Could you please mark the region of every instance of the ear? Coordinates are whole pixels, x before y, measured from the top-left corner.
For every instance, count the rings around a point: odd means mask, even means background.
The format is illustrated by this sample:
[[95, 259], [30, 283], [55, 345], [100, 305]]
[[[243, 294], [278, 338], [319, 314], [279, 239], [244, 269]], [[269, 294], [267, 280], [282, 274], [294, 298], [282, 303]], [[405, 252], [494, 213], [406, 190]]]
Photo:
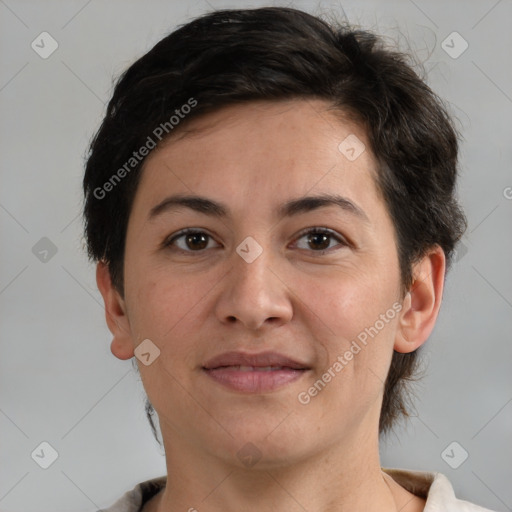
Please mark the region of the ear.
[[442, 299], [446, 266], [446, 261], [444, 252], [440, 246], [436, 245], [417, 263], [413, 267], [413, 282], [409, 291], [404, 298], [395, 339], [394, 350], [401, 353], [409, 353], [420, 347], [429, 337], [435, 325]]
[[96, 282], [105, 303], [105, 311], [106, 321], [109, 329], [114, 336], [111, 345], [111, 353], [121, 360], [131, 359], [134, 355], [134, 350], [129, 319], [126, 312], [126, 303], [112, 283], [108, 265], [101, 261], [97, 264], [96, 273]]

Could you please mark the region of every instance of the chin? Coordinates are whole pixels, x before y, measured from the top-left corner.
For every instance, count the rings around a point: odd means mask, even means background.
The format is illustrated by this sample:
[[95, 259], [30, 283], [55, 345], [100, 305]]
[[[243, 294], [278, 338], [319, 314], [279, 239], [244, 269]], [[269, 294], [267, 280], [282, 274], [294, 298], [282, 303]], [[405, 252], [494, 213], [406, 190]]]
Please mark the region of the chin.
[[[281, 408], [281, 416], [269, 415], [265, 417], [250, 415], [243, 415], [238, 417], [238, 421], [234, 418], [232, 423], [223, 421], [223, 426], [230, 435], [223, 435], [217, 442], [213, 442], [210, 436], [206, 442], [212, 447], [214, 446], [215, 455], [238, 467], [248, 469], [261, 470], [288, 466], [310, 456], [319, 447], [318, 430], [314, 424], [309, 430], [306, 426], [299, 426], [295, 417], [292, 425], [285, 425], [294, 415]], [[312, 440], [311, 445], [305, 444], [307, 440]]]

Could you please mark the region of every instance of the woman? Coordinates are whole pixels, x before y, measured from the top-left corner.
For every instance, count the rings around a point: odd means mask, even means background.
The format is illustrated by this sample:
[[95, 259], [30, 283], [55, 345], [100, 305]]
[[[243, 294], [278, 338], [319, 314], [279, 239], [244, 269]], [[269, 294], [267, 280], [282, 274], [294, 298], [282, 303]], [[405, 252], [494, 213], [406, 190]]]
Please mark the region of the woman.
[[120, 359], [136, 358], [148, 399], [148, 417], [157, 412], [166, 455], [167, 476], [141, 483], [110, 508], [109, 512], [218, 511], [343, 511], [416, 512], [486, 510], [455, 498], [450, 482], [442, 474], [383, 469], [379, 460], [379, 436], [407, 414], [405, 382], [415, 374], [417, 351], [432, 332], [440, 307], [446, 270], [466, 223], [454, 196], [458, 153], [457, 135], [441, 101], [409, 67], [403, 55], [385, 48], [376, 35], [344, 26], [335, 28], [304, 12], [285, 7], [211, 12], [172, 32], [125, 72], [116, 87], [105, 118], [92, 144], [84, 179], [86, 235], [90, 257], [97, 262], [97, 283], [105, 302], [106, 319], [113, 336], [111, 351]]

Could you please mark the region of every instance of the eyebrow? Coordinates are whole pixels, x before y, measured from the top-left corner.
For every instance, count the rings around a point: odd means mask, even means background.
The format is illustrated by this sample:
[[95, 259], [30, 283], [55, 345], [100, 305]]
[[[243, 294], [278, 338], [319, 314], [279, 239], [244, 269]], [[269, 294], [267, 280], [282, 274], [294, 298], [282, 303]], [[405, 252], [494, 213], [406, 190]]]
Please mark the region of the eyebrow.
[[[325, 194], [302, 197], [288, 201], [277, 208], [275, 215], [280, 218], [290, 217], [322, 208], [335, 206], [367, 223], [370, 223], [369, 219], [365, 212], [357, 205], [345, 197], [333, 194]], [[164, 213], [167, 213], [178, 209], [185, 208], [213, 217], [220, 218], [224, 218], [229, 216], [229, 211], [228, 207], [220, 203], [204, 197], [191, 195], [184, 195], [178, 194], [166, 198], [151, 209], [148, 218], [152, 220]]]

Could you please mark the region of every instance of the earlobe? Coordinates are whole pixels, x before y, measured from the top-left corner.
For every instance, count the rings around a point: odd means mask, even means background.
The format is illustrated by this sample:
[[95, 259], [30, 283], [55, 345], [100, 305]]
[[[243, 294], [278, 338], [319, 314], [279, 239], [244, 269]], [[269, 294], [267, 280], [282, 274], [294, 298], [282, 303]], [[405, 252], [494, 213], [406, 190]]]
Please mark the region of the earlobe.
[[413, 268], [413, 283], [409, 291], [404, 298], [395, 339], [394, 350], [403, 353], [408, 353], [417, 349], [427, 340], [433, 329], [438, 315], [443, 293], [445, 270], [445, 255], [441, 247], [435, 245]]
[[113, 285], [108, 266], [105, 262], [101, 261], [97, 263], [96, 276], [97, 285], [104, 300], [106, 321], [109, 329], [113, 335], [113, 339], [111, 345], [111, 353], [121, 360], [129, 359], [134, 356], [134, 348], [131, 333], [129, 319], [127, 315], [125, 302]]

